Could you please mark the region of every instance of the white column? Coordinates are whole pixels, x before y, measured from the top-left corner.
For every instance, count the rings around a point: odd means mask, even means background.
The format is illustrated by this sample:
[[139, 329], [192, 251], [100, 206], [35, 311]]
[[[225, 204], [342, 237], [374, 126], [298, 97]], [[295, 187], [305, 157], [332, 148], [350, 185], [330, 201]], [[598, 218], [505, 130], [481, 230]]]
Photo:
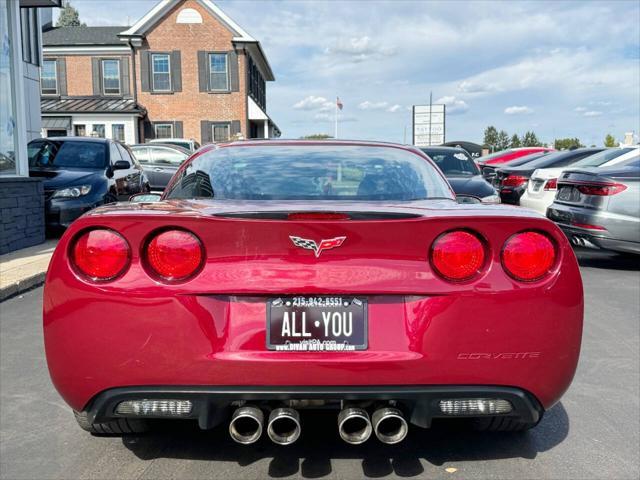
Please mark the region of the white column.
[[264, 137], [265, 139], [269, 138], [269, 120], [267, 119], [268, 120], [264, 120]]

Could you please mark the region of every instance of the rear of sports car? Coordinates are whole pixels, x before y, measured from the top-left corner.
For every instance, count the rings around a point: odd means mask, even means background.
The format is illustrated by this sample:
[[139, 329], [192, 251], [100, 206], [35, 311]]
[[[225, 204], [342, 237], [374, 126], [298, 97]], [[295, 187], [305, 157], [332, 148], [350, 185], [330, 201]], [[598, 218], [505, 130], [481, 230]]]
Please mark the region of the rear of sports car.
[[581, 281], [575, 257], [564, 235], [553, 223], [536, 214], [509, 207], [456, 204], [449, 187], [425, 155], [400, 146], [337, 142], [321, 143], [249, 142], [221, 146], [195, 156], [177, 173], [160, 203], [104, 207], [74, 223], [58, 244], [46, 281], [44, 315], [46, 352], [52, 380], [85, 429], [95, 432], [132, 432], [143, 428], [151, 418], [195, 419], [204, 430], [223, 424], [235, 441], [248, 444], [267, 436], [278, 444], [290, 444], [303, 435], [306, 409], [335, 409], [336, 428], [344, 441], [357, 445], [375, 436], [384, 443], [400, 443], [412, 426], [428, 428], [434, 419], [464, 417], [487, 429], [522, 429], [534, 426], [570, 385], [579, 357], [583, 307]]

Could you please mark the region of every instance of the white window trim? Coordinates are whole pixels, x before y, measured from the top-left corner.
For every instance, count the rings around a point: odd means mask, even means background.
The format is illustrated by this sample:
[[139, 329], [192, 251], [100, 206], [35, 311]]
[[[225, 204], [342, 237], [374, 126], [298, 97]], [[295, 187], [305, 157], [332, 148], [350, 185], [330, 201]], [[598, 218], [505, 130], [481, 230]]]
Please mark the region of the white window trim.
[[[211, 52], [208, 57], [209, 67], [209, 91], [214, 92], [226, 92], [230, 91], [230, 82], [229, 61], [228, 54], [224, 52]], [[212, 85], [212, 74], [213, 74], [211, 66], [211, 60], [214, 55], [224, 55], [225, 59], [226, 75], [226, 88], [222, 89], [214, 89]]]
[[[120, 60], [116, 59], [101, 59], [102, 89], [103, 95], [108, 96], [118, 96], [122, 95], [121, 74], [121, 64]], [[116, 62], [118, 72], [117, 76], [118, 82], [118, 93], [107, 93], [105, 85], [105, 71], [104, 66], [105, 62]]]
[[216, 122], [211, 125], [211, 140], [214, 144], [216, 142], [215, 135], [215, 127], [219, 127], [223, 126], [227, 127], [228, 133], [227, 139], [222, 141], [230, 141], [231, 139], [231, 123], [229, 122]]
[[164, 127], [168, 126], [170, 129], [171, 133], [169, 137], [161, 137], [164, 138], [174, 138], [174, 125], [171, 123], [155, 123], [153, 124], [154, 128], [154, 134], [155, 138], [159, 138], [157, 136], [157, 127]]
[[42, 67], [40, 68], [44, 67], [44, 63], [47, 62], [53, 62], [54, 66], [55, 89], [55, 93], [44, 93], [42, 90], [42, 78], [40, 79], [41, 95], [58, 95], [59, 93], [59, 85], [57, 73], [58, 73], [57, 68], [57, 60], [55, 59], [45, 59], [42, 63]]
[[[167, 53], [151, 53], [151, 74], [152, 92], [172, 92], [171, 62], [171, 55]], [[155, 86], [154, 56], [166, 56], [168, 60], [168, 65], [169, 85], [169, 89], [157, 89]], [[166, 73], [164, 72], [157, 72], [160, 73]]]

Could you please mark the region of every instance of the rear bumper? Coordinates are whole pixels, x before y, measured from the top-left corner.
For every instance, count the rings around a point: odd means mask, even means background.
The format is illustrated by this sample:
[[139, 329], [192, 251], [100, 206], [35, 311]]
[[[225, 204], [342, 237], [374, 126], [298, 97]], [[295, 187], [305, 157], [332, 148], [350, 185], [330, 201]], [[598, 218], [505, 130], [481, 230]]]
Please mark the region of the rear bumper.
[[131, 387], [110, 389], [101, 393], [94, 398], [87, 410], [90, 421], [98, 423], [121, 417], [116, 411], [118, 404], [126, 400], [155, 399], [190, 400], [193, 405], [191, 413], [180, 417], [184, 419], [196, 419], [202, 429], [212, 428], [226, 418], [233, 403], [244, 401], [259, 404], [266, 402], [276, 404], [290, 400], [322, 400], [339, 408], [342, 402], [395, 401], [412, 424], [425, 428], [429, 427], [433, 418], [452, 418], [452, 416], [443, 414], [438, 403], [442, 400], [487, 398], [507, 400], [514, 407], [512, 411], [504, 416], [514, 417], [528, 423], [537, 423], [545, 412], [539, 401], [531, 394], [521, 389], [495, 386], [336, 386], [314, 387], [305, 386], [281, 387], [236, 387], [168, 386], [166, 387]]
[[74, 221], [85, 213], [95, 208], [103, 203], [103, 196], [90, 195], [86, 197], [82, 197], [75, 199], [52, 199], [47, 201], [45, 205], [45, 210], [46, 226], [50, 228], [66, 228]]
[[534, 197], [527, 192], [519, 199], [520, 206], [531, 209], [540, 213], [545, 216], [548, 208], [553, 202], [555, 195], [555, 191], [543, 192], [542, 196]]

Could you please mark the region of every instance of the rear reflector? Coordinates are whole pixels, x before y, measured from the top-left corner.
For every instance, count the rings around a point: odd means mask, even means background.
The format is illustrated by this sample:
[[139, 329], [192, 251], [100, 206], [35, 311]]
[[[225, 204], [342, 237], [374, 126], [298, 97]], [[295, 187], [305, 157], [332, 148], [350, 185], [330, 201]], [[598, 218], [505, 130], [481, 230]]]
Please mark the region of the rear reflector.
[[606, 231], [606, 228], [596, 225], [586, 224], [572, 221], [570, 225], [575, 226], [581, 228], [592, 230], [602, 231]]
[[431, 261], [432, 265], [438, 274], [448, 280], [455, 281], [464, 281], [472, 278], [479, 273], [485, 262], [485, 249], [481, 240], [475, 235], [466, 231], [452, 231], [439, 236], [434, 242], [431, 249]]
[[192, 233], [182, 230], [170, 230], [158, 233], [148, 244], [146, 250], [146, 259], [148, 264], [157, 275], [168, 281], [177, 281], [184, 280], [192, 276], [202, 265], [204, 258], [204, 249], [199, 239]]
[[544, 187], [544, 190], [556, 190], [557, 188], [557, 178], [548, 179]]
[[523, 176], [517, 175], [509, 175], [509, 176], [502, 180], [502, 185], [505, 186], [516, 187], [525, 184], [528, 180], [528, 178]]
[[534, 281], [542, 278], [549, 273], [555, 262], [556, 254], [555, 245], [547, 236], [537, 232], [529, 231], [513, 235], [507, 240], [502, 251], [502, 261], [504, 269], [514, 278], [521, 281]]
[[509, 413], [514, 409], [509, 401], [502, 399], [449, 399], [447, 400], [441, 400], [439, 404], [441, 412], [446, 415], [459, 416], [492, 415]]
[[329, 220], [349, 220], [350, 216], [344, 213], [330, 212], [294, 212], [287, 215], [287, 220], [314, 220], [318, 221]]
[[617, 183], [611, 184], [605, 184], [597, 185], [599, 184], [589, 185], [578, 185], [577, 188], [582, 194], [588, 195], [603, 196], [607, 196], [614, 195], [623, 191], [627, 189], [626, 185]]
[[158, 400], [145, 400], [132, 400], [119, 403], [116, 408], [115, 413], [121, 415], [152, 416], [165, 416], [169, 417], [174, 416], [186, 416], [190, 415], [193, 406], [191, 401], [187, 400], [170, 400], [166, 399]]
[[71, 263], [81, 273], [93, 281], [106, 281], [114, 279], [124, 272], [130, 263], [130, 249], [126, 240], [115, 231], [106, 229], [94, 229], [81, 234], [75, 241], [71, 253]]

